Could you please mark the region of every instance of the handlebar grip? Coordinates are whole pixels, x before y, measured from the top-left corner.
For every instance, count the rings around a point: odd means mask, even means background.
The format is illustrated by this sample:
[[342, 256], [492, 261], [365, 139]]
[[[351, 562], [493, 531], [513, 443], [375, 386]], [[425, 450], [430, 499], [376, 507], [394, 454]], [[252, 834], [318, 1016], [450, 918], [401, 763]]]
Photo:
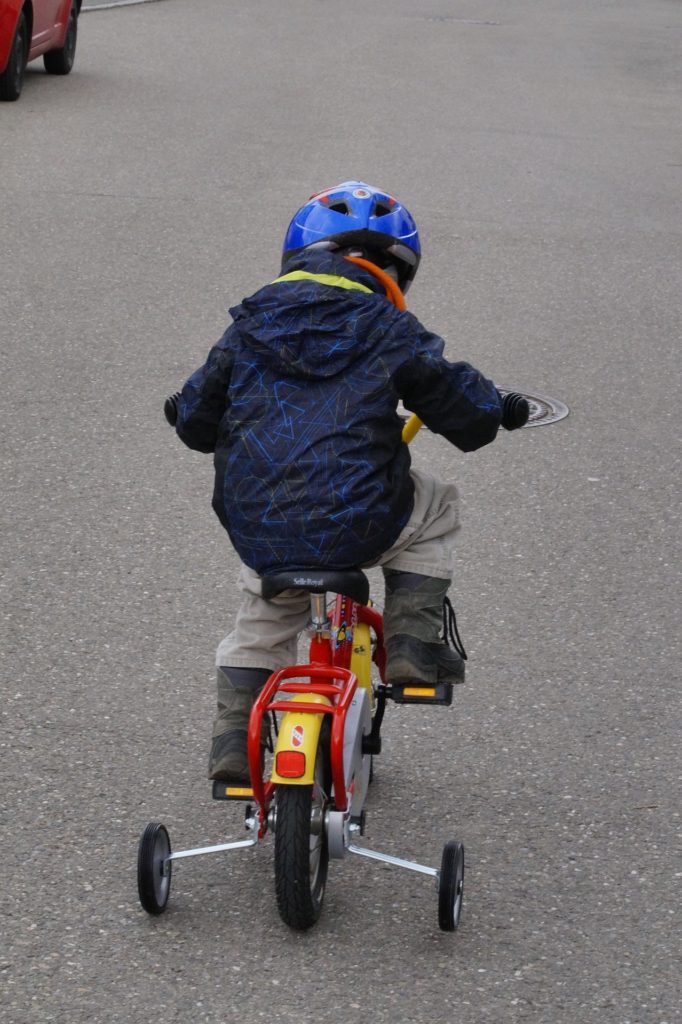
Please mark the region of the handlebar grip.
[[530, 414], [530, 407], [526, 398], [520, 394], [510, 392], [505, 394], [502, 400], [502, 426], [508, 430], [513, 430], [525, 426], [528, 421]]
[[164, 414], [168, 424], [174, 427], [176, 424], [178, 416], [177, 403], [180, 393], [178, 392], [167, 398], [164, 404]]

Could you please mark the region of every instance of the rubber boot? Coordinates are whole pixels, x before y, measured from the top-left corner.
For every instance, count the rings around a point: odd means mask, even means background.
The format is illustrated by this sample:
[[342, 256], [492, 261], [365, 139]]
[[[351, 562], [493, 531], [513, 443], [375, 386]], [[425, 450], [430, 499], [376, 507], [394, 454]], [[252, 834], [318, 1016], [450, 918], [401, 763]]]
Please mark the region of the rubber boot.
[[[217, 701], [218, 713], [214, 721], [208, 775], [210, 779], [250, 785], [250, 776], [247, 751], [248, 726], [250, 713], [257, 696], [270, 675], [270, 670], [222, 666], [217, 669]], [[267, 741], [267, 725], [264, 717], [261, 738], [262, 753]]]
[[450, 581], [416, 574], [384, 569], [386, 592], [384, 618], [384, 637], [387, 655], [386, 683], [393, 685], [416, 684], [426, 686], [441, 684], [458, 684], [464, 682], [465, 667], [462, 657], [445, 642], [441, 635], [443, 627], [443, 607]]

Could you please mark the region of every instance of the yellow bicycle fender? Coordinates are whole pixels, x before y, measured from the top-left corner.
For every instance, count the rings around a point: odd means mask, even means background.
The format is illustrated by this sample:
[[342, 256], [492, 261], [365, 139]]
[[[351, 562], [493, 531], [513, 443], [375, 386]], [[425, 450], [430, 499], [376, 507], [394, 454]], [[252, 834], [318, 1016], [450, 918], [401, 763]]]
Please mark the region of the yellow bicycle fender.
[[[308, 785], [313, 783], [315, 762], [319, 737], [325, 714], [319, 713], [290, 711], [284, 714], [280, 723], [275, 749], [271, 782], [292, 785]], [[302, 776], [295, 778], [280, 776], [276, 770], [278, 752], [296, 751], [305, 754], [305, 771]], [[323, 704], [331, 707], [331, 701], [323, 695], [299, 693], [292, 696], [290, 703]]]

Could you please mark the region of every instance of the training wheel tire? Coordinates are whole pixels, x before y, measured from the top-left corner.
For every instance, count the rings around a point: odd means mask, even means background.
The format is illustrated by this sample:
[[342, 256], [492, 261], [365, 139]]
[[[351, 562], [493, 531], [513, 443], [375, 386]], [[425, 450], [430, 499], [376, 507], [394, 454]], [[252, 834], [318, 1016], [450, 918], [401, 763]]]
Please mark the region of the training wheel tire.
[[168, 862], [165, 872], [164, 863], [171, 853], [171, 845], [167, 830], [162, 824], [150, 822], [146, 827], [141, 837], [138, 849], [138, 869], [137, 873], [139, 898], [143, 908], [151, 915], [160, 915], [165, 910], [170, 893], [172, 862]]
[[438, 908], [439, 928], [444, 931], [455, 931], [458, 927], [461, 915], [463, 900], [464, 878], [464, 847], [460, 842], [451, 841], [446, 844], [443, 850], [438, 890], [439, 904]]

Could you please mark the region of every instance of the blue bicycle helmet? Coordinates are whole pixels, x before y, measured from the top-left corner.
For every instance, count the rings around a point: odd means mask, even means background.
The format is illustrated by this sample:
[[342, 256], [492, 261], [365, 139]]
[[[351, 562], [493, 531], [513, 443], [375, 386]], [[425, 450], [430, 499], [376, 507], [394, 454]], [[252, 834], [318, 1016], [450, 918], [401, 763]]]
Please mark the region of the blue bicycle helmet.
[[394, 267], [397, 272], [399, 285], [405, 293], [416, 273], [421, 255], [419, 238], [415, 222], [409, 212], [389, 193], [359, 181], [347, 181], [312, 196], [307, 203], [298, 210], [288, 227], [283, 246], [283, 262], [304, 248], [315, 247], [358, 251], [383, 269]]

